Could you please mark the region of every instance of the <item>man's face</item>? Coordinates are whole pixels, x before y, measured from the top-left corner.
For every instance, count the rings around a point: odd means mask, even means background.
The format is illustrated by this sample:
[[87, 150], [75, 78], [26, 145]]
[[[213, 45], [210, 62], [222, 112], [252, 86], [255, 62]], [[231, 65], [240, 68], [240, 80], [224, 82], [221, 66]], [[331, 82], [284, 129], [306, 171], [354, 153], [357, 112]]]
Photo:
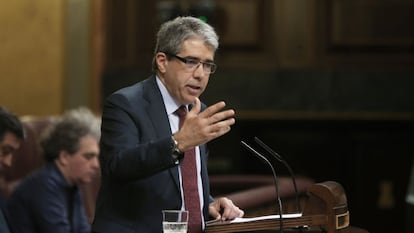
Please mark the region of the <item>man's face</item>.
[[93, 177], [97, 175], [100, 167], [98, 158], [99, 154], [99, 149], [98, 142], [96, 138], [89, 135], [82, 137], [79, 141], [80, 147], [78, 151], [74, 154], [67, 156], [68, 173], [68, 177], [71, 183], [76, 184], [81, 184], [90, 183], [93, 179]]
[[4, 174], [4, 170], [12, 165], [12, 161], [13, 153], [19, 148], [20, 144], [20, 139], [14, 134], [10, 132], [6, 132], [3, 138], [0, 142], [0, 175]]
[[[156, 58], [158, 63], [159, 71], [158, 75], [171, 95], [181, 104], [189, 104], [194, 102], [196, 97], [198, 97], [204, 92], [209, 80], [210, 73], [204, 71], [203, 68], [204, 65], [200, 64], [193, 69], [189, 69], [184, 62], [172, 56], [169, 61], [166, 54], [162, 53], [158, 53]], [[201, 39], [190, 39], [183, 42], [182, 51], [174, 55], [187, 59], [198, 59], [203, 62], [214, 62], [214, 50], [211, 48], [206, 46]]]

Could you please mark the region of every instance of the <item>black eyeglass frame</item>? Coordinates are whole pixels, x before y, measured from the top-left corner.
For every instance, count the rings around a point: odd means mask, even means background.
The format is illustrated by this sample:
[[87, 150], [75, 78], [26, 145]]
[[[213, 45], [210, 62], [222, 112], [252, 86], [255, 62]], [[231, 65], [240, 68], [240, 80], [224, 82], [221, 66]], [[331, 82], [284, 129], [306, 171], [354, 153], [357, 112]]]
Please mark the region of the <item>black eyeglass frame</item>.
[[[162, 53], [165, 53], [168, 57], [172, 57], [177, 59], [178, 60], [191, 67], [187, 67], [189, 68], [193, 71], [198, 68], [198, 67], [201, 63], [203, 66], [203, 71], [210, 74], [214, 73], [217, 69], [217, 65], [215, 63], [211, 62], [206, 62], [201, 60], [197, 58], [187, 58], [179, 56], [178, 55], [165, 52]], [[206, 70], [206, 69], [210, 69], [211, 70]]]

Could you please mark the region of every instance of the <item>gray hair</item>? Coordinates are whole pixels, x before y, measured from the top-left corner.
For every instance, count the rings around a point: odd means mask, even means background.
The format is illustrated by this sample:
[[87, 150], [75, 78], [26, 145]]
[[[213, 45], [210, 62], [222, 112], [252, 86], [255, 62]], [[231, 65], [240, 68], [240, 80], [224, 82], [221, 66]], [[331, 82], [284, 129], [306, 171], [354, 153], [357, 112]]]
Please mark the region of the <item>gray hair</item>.
[[91, 112], [88, 108], [82, 107], [65, 112], [61, 119], [60, 119], [49, 128], [45, 132], [42, 136], [41, 143], [45, 160], [49, 162], [56, 160], [63, 149], [70, 154], [76, 153], [80, 147], [80, 138], [89, 135], [95, 138], [99, 141], [100, 137], [100, 128], [101, 122], [99, 118]]
[[164, 52], [172, 54], [176, 54], [181, 51], [183, 42], [189, 39], [196, 38], [200, 38], [204, 41], [205, 45], [211, 48], [215, 51], [218, 49], [219, 44], [218, 40], [218, 36], [215, 31], [213, 27], [201, 20], [201, 19], [189, 16], [181, 16], [166, 22], [162, 24], [157, 34], [156, 43], [153, 60], [153, 69], [155, 72], [158, 68], [155, 59], [157, 52]]

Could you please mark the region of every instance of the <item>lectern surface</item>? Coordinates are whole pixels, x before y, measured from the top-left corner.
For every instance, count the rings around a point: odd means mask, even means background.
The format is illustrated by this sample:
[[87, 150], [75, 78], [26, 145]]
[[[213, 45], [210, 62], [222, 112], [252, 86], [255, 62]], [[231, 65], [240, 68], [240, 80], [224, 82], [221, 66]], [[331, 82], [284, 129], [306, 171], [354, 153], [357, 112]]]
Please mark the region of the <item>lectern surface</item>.
[[[284, 228], [283, 233], [325, 233], [326, 231], [319, 229], [285, 229]], [[337, 233], [369, 233], [367, 230], [356, 227], [350, 226], [349, 227], [337, 231]], [[278, 233], [281, 231], [277, 230], [258, 230], [260, 231], [255, 231], [243, 232], [246, 233]], [[238, 232], [233, 232], [236, 233]]]
[[[273, 218], [267, 218], [271, 216], [262, 216], [258, 218], [246, 219], [250, 221], [215, 221], [207, 222], [205, 231], [208, 233], [224, 233], [247, 232], [279, 232], [280, 226], [282, 226], [283, 232], [287, 232], [294, 233], [298, 232], [305, 233], [369, 233], [365, 230], [357, 227], [349, 226], [349, 213], [346, 196], [343, 188], [339, 183], [332, 181], [327, 181], [312, 185], [308, 190], [308, 196], [303, 213], [287, 218], [283, 218], [283, 222]], [[299, 229], [298, 226], [308, 226]]]

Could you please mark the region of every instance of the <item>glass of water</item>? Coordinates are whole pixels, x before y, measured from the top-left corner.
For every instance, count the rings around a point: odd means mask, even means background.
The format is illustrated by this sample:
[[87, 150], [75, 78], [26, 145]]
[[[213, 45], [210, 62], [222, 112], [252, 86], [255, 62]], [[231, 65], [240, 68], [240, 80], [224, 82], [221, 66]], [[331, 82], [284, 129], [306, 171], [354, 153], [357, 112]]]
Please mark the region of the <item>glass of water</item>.
[[187, 233], [188, 221], [188, 211], [184, 210], [164, 210], [162, 211], [163, 219], [163, 223], [162, 221], [163, 227], [163, 232], [166, 233]]

